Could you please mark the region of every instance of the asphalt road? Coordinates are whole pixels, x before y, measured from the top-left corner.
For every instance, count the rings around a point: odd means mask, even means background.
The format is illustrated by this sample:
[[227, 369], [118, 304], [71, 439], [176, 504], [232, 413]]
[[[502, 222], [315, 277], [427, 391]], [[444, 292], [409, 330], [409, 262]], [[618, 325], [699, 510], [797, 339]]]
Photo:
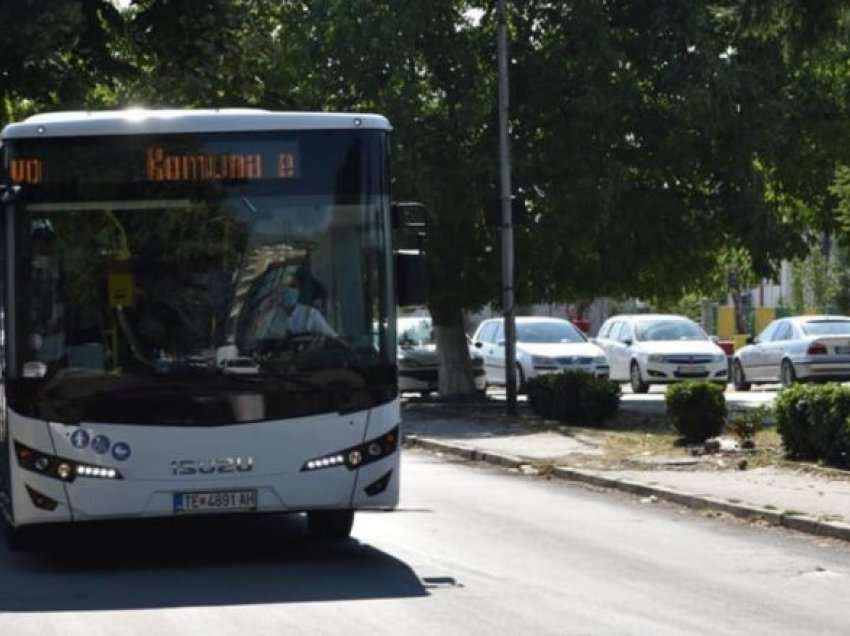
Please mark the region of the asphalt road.
[[454, 463], [424, 453], [406, 452], [403, 469], [403, 502], [399, 512], [358, 515], [354, 530], [355, 540], [338, 546], [308, 542], [303, 520], [285, 518], [200, 520], [185, 527], [162, 523], [130, 527], [101, 527], [97, 533], [65, 536], [73, 551], [36, 555], [13, 555], [0, 548], [0, 634], [18, 636], [185, 635], [404, 634], [847, 634], [850, 618], [850, 549], [846, 545], [699, 515], [662, 504], [646, 503], [618, 494], [594, 492], [577, 486]]

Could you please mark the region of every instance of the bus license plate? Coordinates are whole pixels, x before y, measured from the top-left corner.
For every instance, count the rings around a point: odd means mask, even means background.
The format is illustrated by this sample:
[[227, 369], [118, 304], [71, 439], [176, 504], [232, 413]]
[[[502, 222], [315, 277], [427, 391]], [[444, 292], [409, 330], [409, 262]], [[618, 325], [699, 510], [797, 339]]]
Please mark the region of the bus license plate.
[[175, 514], [199, 513], [235, 511], [254, 511], [257, 507], [257, 490], [239, 490], [237, 491], [224, 491], [181, 493], [174, 494], [173, 507]]

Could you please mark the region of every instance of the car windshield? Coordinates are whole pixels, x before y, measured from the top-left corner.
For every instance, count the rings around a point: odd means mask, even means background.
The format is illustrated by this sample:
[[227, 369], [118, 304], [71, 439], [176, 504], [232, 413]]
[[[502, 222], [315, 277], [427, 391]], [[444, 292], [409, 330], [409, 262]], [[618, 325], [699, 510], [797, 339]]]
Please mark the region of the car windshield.
[[802, 328], [804, 333], [807, 335], [819, 336], [824, 335], [846, 335], [850, 336], [850, 320], [823, 320], [821, 321], [809, 321], [805, 323]]
[[401, 346], [423, 346], [435, 343], [432, 322], [430, 318], [405, 318], [398, 321], [398, 341]]
[[639, 341], [673, 341], [684, 340], [691, 341], [707, 339], [706, 335], [696, 324], [686, 320], [679, 319], [671, 320], [641, 321], [637, 324], [636, 333], [636, 339]]
[[518, 342], [532, 343], [578, 343], [586, 341], [586, 337], [571, 324], [565, 321], [553, 322], [539, 322], [517, 323], [517, 338]]

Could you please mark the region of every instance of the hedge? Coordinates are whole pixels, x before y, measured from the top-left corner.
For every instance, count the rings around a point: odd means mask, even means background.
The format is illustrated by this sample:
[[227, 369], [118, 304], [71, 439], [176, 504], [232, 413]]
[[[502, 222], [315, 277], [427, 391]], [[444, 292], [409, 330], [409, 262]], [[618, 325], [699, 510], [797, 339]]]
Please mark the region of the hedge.
[[782, 438], [786, 453], [791, 459], [818, 460], [842, 468], [850, 468], [850, 387], [829, 383], [821, 385], [797, 384], [782, 390], [776, 399], [775, 408], [777, 430]]
[[615, 416], [619, 410], [620, 394], [620, 384], [579, 371], [565, 371], [558, 373], [544, 375], [529, 379], [526, 383], [526, 389], [530, 406], [535, 413], [547, 419], [597, 425]]
[[726, 416], [726, 406], [724, 394], [724, 388], [711, 382], [686, 382], [671, 385], [667, 388], [665, 397], [667, 413], [673, 425], [688, 443], [700, 443], [723, 432]]

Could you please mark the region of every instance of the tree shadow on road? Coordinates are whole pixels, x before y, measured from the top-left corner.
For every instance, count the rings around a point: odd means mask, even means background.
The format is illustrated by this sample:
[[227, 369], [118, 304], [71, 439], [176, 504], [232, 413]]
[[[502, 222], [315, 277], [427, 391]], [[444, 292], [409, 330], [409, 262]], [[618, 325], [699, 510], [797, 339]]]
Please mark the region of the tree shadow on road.
[[475, 403], [440, 404], [406, 403], [403, 409], [403, 425], [405, 434], [412, 434], [435, 439], [475, 439], [536, 434], [549, 428], [543, 421], [533, 415], [528, 407], [521, 405], [519, 416], [508, 416], [504, 413], [505, 409], [504, 403], [485, 404]]
[[256, 518], [171, 520], [87, 525], [65, 528], [50, 536], [52, 546], [38, 553], [11, 553], [0, 546], [0, 612], [36, 612], [138, 609], [375, 599], [428, 596], [427, 589], [409, 566], [389, 554], [355, 540], [337, 543], [316, 542], [307, 538], [304, 518], [296, 516], [269, 516]]
[[526, 404], [520, 405], [518, 416], [506, 416], [504, 403], [496, 402], [483, 409], [479, 404], [406, 404], [403, 409], [403, 421], [405, 433], [436, 439], [480, 439], [484, 438], [524, 436], [549, 432], [569, 437], [579, 437], [583, 432], [604, 430], [611, 431], [657, 433], [671, 432], [672, 428], [664, 413], [657, 413], [621, 407], [617, 416], [602, 423], [562, 422], [543, 419], [535, 415]]

